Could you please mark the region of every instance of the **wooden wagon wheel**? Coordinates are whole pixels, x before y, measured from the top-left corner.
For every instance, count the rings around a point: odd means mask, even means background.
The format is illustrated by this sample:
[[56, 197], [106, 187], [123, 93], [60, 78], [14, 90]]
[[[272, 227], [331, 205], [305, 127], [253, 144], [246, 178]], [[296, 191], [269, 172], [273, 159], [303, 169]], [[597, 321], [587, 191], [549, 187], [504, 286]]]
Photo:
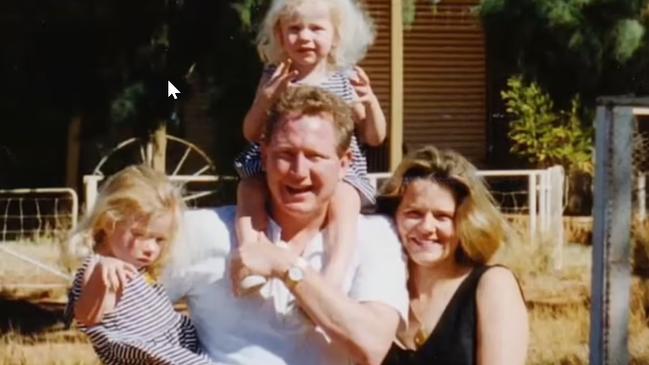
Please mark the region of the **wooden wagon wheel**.
[[[156, 156], [164, 156], [163, 167], [164, 172], [173, 180], [185, 183], [184, 196], [185, 201], [195, 201], [199, 198], [211, 196], [212, 204], [230, 203], [232, 194], [230, 185], [236, 182], [236, 178], [229, 176], [215, 176], [215, 166], [211, 159], [197, 146], [183, 139], [170, 135], [165, 135], [165, 140], [158, 144], [164, 146], [164, 153]], [[153, 141], [136, 138], [130, 138], [118, 144], [102, 157], [93, 170], [92, 175], [84, 177], [84, 183], [86, 183], [86, 191], [85, 195], [86, 201], [94, 202], [97, 191], [97, 183], [105, 177], [113, 174], [129, 165], [143, 163], [153, 167], [156, 157]], [[206, 189], [204, 183], [216, 184], [217, 188]], [[89, 188], [87, 184], [92, 180], [96, 181], [94, 187]]]
[[[183, 139], [170, 135], [166, 135], [165, 151], [164, 172], [169, 176], [187, 175], [192, 176], [209, 175], [214, 174], [215, 170], [214, 164], [207, 154], [195, 145]], [[93, 170], [93, 175], [106, 176], [110, 175], [129, 165], [136, 163], [144, 163], [153, 167], [154, 155], [154, 147], [151, 141], [143, 141], [139, 138], [130, 138], [120, 143], [108, 152], [99, 162]]]

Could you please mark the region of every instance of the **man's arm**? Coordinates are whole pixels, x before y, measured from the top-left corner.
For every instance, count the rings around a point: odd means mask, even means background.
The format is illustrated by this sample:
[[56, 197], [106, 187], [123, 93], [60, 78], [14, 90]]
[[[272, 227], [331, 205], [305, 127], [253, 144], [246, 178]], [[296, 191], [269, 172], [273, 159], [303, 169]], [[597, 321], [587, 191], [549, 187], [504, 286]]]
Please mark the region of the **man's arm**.
[[351, 298], [325, 281], [320, 273], [307, 267], [304, 279], [294, 286], [292, 291], [301, 307], [313, 321], [325, 331], [335, 341], [345, 347], [358, 364], [380, 364], [385, 356], [395, 336], [399, 322], [399, 315], [396, 309], [386, 304], [378, 302], [359, 302]]
[[[361, 262], [355, 273], [351, 292], [349, 296], [327, 282], [320, 273], [307, 266], [304, 270], [304, 278], [295, 285], [287, 284], [295, 296], [298, 303], [316, 325], [321, 327], [334, 341], [342, 345], [357, 362], [363, 364], [380, 364], [394, 338], [401, 319], [406, 321], [408, 301], [406, 285], [406, 269], [402, 257], [400, 245], [395, 234], [384, 219], [381, 224], [361, 227], [371, 242], [359, 248]], [[240, 248], [234, 264], [241, 267], [232, 279], [252, 274], [274, 277], [285, 280], [287, 270], [297, 263], [298, 258], [294, 253], [268, 242], [259, 241]]]

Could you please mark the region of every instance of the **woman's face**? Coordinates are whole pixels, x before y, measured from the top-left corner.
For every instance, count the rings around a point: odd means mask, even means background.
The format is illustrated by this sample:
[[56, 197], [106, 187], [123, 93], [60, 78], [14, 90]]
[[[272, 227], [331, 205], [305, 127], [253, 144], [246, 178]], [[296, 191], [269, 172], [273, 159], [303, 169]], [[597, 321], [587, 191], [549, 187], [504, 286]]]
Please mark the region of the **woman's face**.
[[441, 263], [454, 261], [456, 251], [459, 241], [456, 231], [454, 220], [456, 209], [456, 202], [453, 195], [449, 189], [432, 181], [423, 179], [414, 181], [408, 185], [396, 213], [396, 223], [400, 237], [410, 259], [418, 265], [426, 267], [436, 266]]

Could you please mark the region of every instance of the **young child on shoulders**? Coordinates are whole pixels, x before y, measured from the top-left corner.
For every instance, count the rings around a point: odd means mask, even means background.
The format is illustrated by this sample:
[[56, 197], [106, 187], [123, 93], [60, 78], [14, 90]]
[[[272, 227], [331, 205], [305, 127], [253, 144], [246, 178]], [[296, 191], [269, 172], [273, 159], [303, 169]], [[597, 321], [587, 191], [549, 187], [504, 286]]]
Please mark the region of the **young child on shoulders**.
[[[329, 228], [326, 245], [327, 261], [324, 270], [325, 277], [332, 285], [341, 286], [346, 275], [356, 238], [356, 224], [361, 209], [373, 206], [375, 190], [367, 178], [367, 161], [356, 137], [366, 145], [378, 146], [384, 141], [386, 133], [386, 120], [366, 73], [356, 65], [365, 55], [375, 36], [373, 24], [369, 16], [356, 0], [273, 0], [263, 22], [257, 40], [259, 54], [266, 66], [261, 76], [254, 101], [244, 120], [243, 127], [244, 136], [253, 144], [236, 159], [235, 166], [242, 179], [237, 191], [237, 236], [240, 245], [259, 239], [259, 233], [266, 230], [269, 219], [264, 205], [268, 197], [264, 183], [258, 142], [262, 139], [270, 108], [284, 90], [296, 84], [306, 84], [321, 87], [337, 95], [350, 104], [354, 113], [356, 136], [352, 139], [351, 149], [353, 160], [343, 183], [339, 185], [328, 211]], [[242, 285], [244, 290], [264, 283], [264, 278], [250, 277], [243, 280]]]

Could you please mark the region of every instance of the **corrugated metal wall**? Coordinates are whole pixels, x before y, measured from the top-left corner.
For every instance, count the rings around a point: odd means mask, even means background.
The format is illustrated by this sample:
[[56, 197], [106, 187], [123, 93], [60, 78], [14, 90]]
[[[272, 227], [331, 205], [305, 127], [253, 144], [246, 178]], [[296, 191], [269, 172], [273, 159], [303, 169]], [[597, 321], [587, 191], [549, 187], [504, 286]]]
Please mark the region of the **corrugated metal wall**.
[[486, 156], [486, 76], [485, 43], [482, 29], [477, 16], [471, 11], [479, 0], [442, 0], [433, 10], [429, 0], [420, 0], [416, 2], [417, 8], [416, 19], [411, 28], [404, 31], [404, 142], [409, 149], [426, 144], [432, 144], [446, 148], [452, 148], [463, 154], [475, 163], [483, 164]]
[[[371, 47], [361, 65], [370, 78], [372, 87], [379, 100], [388, 123], [390, 123], [390, 109], [391, 111], [390, 95], [391, 79], [390, 74], [391, 70], [390, 45], [390, 34], [391, 0], [365, 0], [364, 2], [368, 11], [373, 19], [377, 28], [377, 37], [373, 46]], [[387, 140], [381, 148], [368, 148], [368, 165], [370, 171], [386, 171], [389, 169], [388, 144]]]

